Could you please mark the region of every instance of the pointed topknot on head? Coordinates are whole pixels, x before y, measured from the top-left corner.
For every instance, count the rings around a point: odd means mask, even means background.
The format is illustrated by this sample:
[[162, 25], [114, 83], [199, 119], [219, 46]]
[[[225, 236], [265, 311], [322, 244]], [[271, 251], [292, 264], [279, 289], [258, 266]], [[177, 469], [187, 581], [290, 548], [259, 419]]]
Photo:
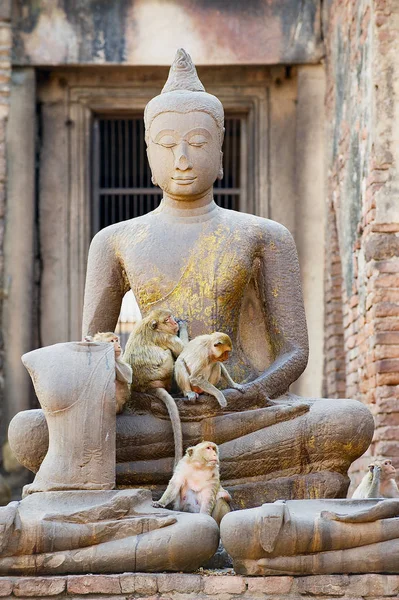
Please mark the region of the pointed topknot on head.
[[189, 54], [183, 49], [181, 48], [177, 50], [173, 64], [171, 66], [167, 80], [162, 90], [161, 94], [181, 90], [185, 90], [195, 92], [205, 92], [205, 89], [198, 77], [196, 69]]

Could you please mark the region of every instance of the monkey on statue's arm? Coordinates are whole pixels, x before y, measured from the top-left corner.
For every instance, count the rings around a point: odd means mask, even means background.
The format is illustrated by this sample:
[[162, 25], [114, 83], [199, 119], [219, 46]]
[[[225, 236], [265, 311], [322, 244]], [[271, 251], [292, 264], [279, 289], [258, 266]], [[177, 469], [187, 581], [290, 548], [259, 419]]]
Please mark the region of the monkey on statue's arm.
[[111, 343], [114, 345], [115, 355], [115, 369], [116, 373], [115, 386], [116, 413], [120, 413], [128, 399], [130, 394], [130, 390], [129, 385], [132, 381], [132, 369], [127, 363], [123, 361], [121, 356], [122, 350], [118, 336], [113, 332], [99, 332], [92, 336], [85, 336], [86, 341]]
[[194, 513], [204, 513], [212, 516], [219, 525], [224, 515], [230, 512], [231, 495], [221, 486], [219, 472], [219, 453], [217, 445], [212, 442], [205, 441], [187, 449], [184, 457], [180, 460], [168, 485], [166, 490], [158, 502], [153, 502], [153, 506], [159, 508], [165, 508], [172, 503], [173, 510]]
[[215, 332], [209, 335], [201, 335], [188, 342], [175, 363], [175, 377], [178, 385], [186, 397], [192, 401], [197, 399], [199, 394], [205, 392], [215, 397], [221, 407], [225, 407], [227, 403], [224, 394], [215, 387], [222, 376], [230, 387], [243, 392], [243, 386], [234, 382], [222, 362], [227, 361], [232, 350], [232, 343], [230, 337], [225, 333]]
[[173, 373], [174, 361], [185, 347], [183, 341], [178, 337], [179, 327], [170, 310], [164, 309], [157, 309], [152, 311], [136, 325], [129, 337], [123, 358], [132, 367], [133, 375], [133, 381], [131, 389], [140, 392], [151, 392], [164, 402], [167, 408], [173, 431], [175, 447], [175, 466], [183, 455], [182, 431], [180, 417], [175, 401], [170, 394]]
[[368, 471], [355, 491], [352, 496], [352, 499], [377, 498], [381, 497], [390, 498], [399, 498], [399, 490], [395, 480], [396, 470], [390, 459], [380, 460], [376, 459], [368, 467]]

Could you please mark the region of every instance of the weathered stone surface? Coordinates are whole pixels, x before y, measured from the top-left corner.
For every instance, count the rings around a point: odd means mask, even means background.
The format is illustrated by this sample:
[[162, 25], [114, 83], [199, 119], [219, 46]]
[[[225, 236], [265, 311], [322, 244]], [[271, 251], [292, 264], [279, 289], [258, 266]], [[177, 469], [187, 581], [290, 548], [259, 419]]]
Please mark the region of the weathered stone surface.
[[[399, 498], [383, 500], [306, 500], [278, 502], [253, 509], [232, 512], [225, 516], [221, 523], [221, 541], [232, 558], [235, 571], [244, 575], [258, 576], [299, 574], [304, 575], [319, 575], [316, 577], [303, 577], [295, 581], [299, 593], [315, 596], [347, 596], [350, 579], [347, 574], [354, 573], [365, 573], [369, 570], [382, 573], [396, 573], [399, 550]], [[389, 592], [396, 589], [398, 580], [394, 579], [386, 584]], [[290, 590], [290, 577], [284, 582]], [[376, 579], [373, 583], [376, 588], [381, 579]], [[360, 532], [362, 544], [358, 545]]]
[[347, 593], [347, 589], [349, 585], [349, 579], [348, 575], [330, 575], [328, 576], [324, 575], [320, 576], [302, 577], [298, 582], [298, 591], [302, 594], [308, 594], [312, 596], [329, 596], [336, 597], [343, 596]]
[[20, 597], [38, 597], [55, 596], [63, 593], [66, 589], [66, 579], [63, 577], [52, 577], [48, 578], [34, 577], [27, 577], [25, 578], [20, 578], [15, 580], [13, 590], [14, 595]]
[[294, 578], [287, 576], [282, 576], [278, 577], [259, 577], [247, 578], [247, 588], [249, 593], [260, 593], [270, 595], [284, 595], [289, 594], [293, 586]]
[[121, 588], [119, 578], [118, 576], [113, 576], [109, 575], [105, 576], [99, 575], [84, 575], [80, 576], [69, 576], [67, 582], [67, 588], [68, 594], [74, 593], [75, 594], [117, 594], [121, 592]]
[[0, 597], [3, 597], [11, 595], [13, 590], [13, 580], [4, 577], [0, 577]]
[[120, 581], [122, 592], [130, 593], [135, 592], [138, 594], [147, 594], [149, 595], [154, 594], [158, 591], [157, 584], [157, 576], [153, 575], [148, 575], [138, 574], [134, 576], [132, 575], [120, 575]]
[[202, 578], [198, 575], [163, 574], [157, 576], [158, 591], [161, 593], [171, 592], [192, 593], [199, 593], [202, 589]]
[[242, 577], [238, 576], [231, 578], [222, 575], [220, 576], [209, 576], [204, 579], [204, 593], [212, 595], [221, 594], [240, 594], [244, 592], [246, 588], [245, 579]]
[[395, 575], [366, 574], [368, 575], [356, 576], [354, 575], [349, 578], [349, 584], [345, 595], [369, 597], [397, 596], [399, 589], [399, 576]]
[[[183, 5], [177, 0], [162, 4], [161, 10], [149, 9], [147, 3], [128, 0], [121, 3], [80, 6], [64, 4], [59, 0], [51, 7], [46, 0], [41, 0], [33, 6], [27, 1], [15, 5], [13, 20], [15, 32], [13, 63], [20, 65], [68, 64], [143, 64], [168, 65], [178, 46], [201, 47], [201, 64], [276, 64], [318, 62], [323, 53], [320, 25], [320, 0], [309, 0], [302, 6], [287, 0], [272, 1], [260, 0], [255, 5], [243, 6], [239, 0], [220, 3], [216, 5], [189, 1]], [[154, 32], [149, 53], [147, 35], [148, 31]]]
[[[134, 592], [131, 585], [127, 586], [130, 590], [121, 588], [118, 592], [107, 592], [106, 589], [114, 589], [115, 575], [87, 576], [67, 576], [67, 580], [87, 579], [88, 583], [87, 587], [80, 587], [80, 591], [73, 591], [68, 589], [60, 594], [72, 599], [86, 597], [102, 600], [115, 600], [133, 596], [143, 600], [193, 600], [194, 597], [203, 600], [222, 600], [237, 597], [249, 600], [270, 600], [270, 598], [284, 598], [288, 600], [298, 600], [299, 597], [336, 598], [342, 597], [353, 600], [360, 598], [390, 598], [397, 595], [399, 583], [399, 575], [380, 575], [376, 574], [291, 577], [286, 576], [272, 577], [247, 577], [243, 589], [242, 582], [243, 578], [237, 575], [223, 572], [217, 575], [202, 574], [197, 576], [200, 581], [200, 590], [193, 592], [193, 580], [190, 574], [179, 575], [173, 574], [151, 575], [127, 573], [120, 575], [120, 581], [137, 578], [149, 581], [163, 580], [179, 578], [179, 591], [175, 590], [160, 592], [153, 585], [142, 586], [140, 591]], [[13, 582], [16, 590], [26, 588], [25, 598], [35, 597], [34, 590], [38, 590], [37, 598], [54, 598], [55, 594], [49, 583], [59, 579], [66, 579], [52, 577], [42, 578], [30, 577], [17, 579], [0, 578], [0, 597], [11, 596]], [[210, 579], [212, 583], [209, 592], [201, 591]], [[98, 585], [93, 586], [92, 579], [103, 583], [101, 590], [97, 591]], [[42, 582], [47, 582], [47, 588], [42, 586]], [[217, 578], [217, 586], [213, 583]], [[74, 583], [73, 588], [79, 587]]]

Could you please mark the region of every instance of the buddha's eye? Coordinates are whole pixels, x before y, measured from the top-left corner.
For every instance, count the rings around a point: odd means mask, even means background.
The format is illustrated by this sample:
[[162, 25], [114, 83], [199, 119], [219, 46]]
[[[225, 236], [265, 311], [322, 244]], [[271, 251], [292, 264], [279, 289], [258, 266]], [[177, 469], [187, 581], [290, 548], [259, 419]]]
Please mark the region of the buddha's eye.
[[188, 143], [189, 143], [190, 146], [198, 147], [202, 147], [203, 145], [207, 143], [207, 139], [202, 135], [198, 134], [195, 134], [190, 138]]
[[176, 141], [172, 135], [164, 135], [158, 140], [157, 141], [158, 144], [164, 146], [162, 147], [171, 148], [175, 146], [176, 146]]

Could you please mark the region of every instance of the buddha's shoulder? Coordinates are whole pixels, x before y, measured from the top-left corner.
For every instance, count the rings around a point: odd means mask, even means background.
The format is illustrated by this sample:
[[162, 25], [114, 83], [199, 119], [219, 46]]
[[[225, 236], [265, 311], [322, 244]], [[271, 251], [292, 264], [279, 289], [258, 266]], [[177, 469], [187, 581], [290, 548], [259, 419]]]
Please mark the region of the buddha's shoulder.
[[251, 214], [234, 211], [233, 210], [223, 209], [223, 217], [235, 227], [240, 228], [245, 227], [248, 234], [252, 231], [255, 233], [261, 233], [270, 238], [284, 239], [285, 238], [292, 238], [291, 234], [287, 228], [279, 222], [266, 218]]
[[111, 243], [114, 241], [122, 239], [126, 235], [131, 236], [132, 233], [138, 232], [147, 227], [149, 222], [148, 214], [123, 221], [110, 225], [100, 230], [93, 238], [93, 242]]

